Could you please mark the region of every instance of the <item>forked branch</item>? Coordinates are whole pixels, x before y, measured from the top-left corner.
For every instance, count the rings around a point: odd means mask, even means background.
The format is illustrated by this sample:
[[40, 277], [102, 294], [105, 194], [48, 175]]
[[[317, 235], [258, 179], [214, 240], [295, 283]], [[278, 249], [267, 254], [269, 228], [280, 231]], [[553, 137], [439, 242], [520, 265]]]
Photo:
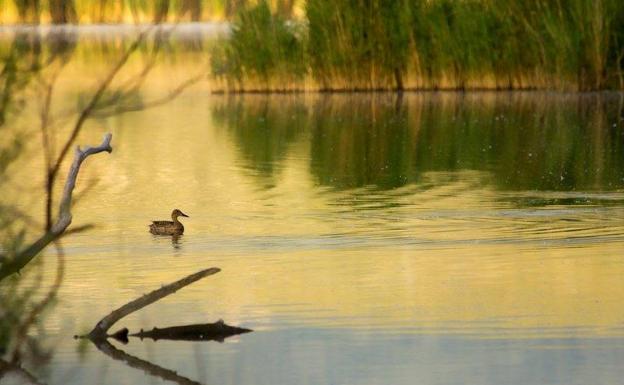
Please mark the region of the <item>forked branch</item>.
[[48, 245], [62, 235], [71, 223], [72, 219], [71, 208], [72, 196], [81, 165], [89, 156], [103, 152], [113, 152], [110, 143], [113, 135], [109, 133], [104, 136], [103, 142], [99, 146], [93, 147], [87, 147], [84, 149], [76, 148], [75, 156], [72, 164], [70, 168], [61, 199], [59, 209], [59, 215], [57, 220], [46, 233], [23, 250], [18, 252], [13, 256], [0, 255], [0, 281], [6, 277], [20, 270]]

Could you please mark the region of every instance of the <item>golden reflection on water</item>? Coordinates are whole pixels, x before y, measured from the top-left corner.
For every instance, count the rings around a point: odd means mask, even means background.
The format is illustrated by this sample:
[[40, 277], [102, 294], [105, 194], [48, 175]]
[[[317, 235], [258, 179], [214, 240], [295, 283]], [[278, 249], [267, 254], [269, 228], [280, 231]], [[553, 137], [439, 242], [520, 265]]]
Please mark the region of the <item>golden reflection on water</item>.
[[[212, 96], [197, 88], [161, 108], [90, 122], [77, 143], [96, 144], [104, 131], [113, 131], [113, 153], [90, 158], [79, 181], [81, 188], [96, 179], [97, 187], [81, 198], [75, 210], [75, 224], [96, 223], [97, 229], [64, 240], [69, 266], [59, 311], [52, 316], [52, 330], [72, 319], [76, 328], [87, 328], [114, 307], [156, 287], [202, 268], [219, 265], [224, 271], [177, 294], [176, 298], [135, 315], [129, 322], [130, 329], [181, 323], [218, 319], [262, 330], [301, 325], [408, 333], [450, 333], [484, 337], [621, 336], [623, 332], [624, 264], [621, 259], [624, 248], [624, 191], [599, 185], [597, 190], [535, 190], [530, 182], [524, 190], [498, 184], [504, 172], [493, 166], [486, 168], [435, 165], [419, 170], [423, 150], [437, 156], [425, 124], [416, 124], [431, 102], [414, 96], [406, 102], [405, 142], [414, 158], [396, 167], [406, 176], [396, 179], [376, 170], [356, 178], [350, 162], [359, 162], [356, 142], [338, 126], [326, 128], [311, 113], [313, 102], [303, 100], [304, 115], [292, 118], [295, 133], [282, 133], [271, 125], [264, 134], [250, 140], [246, 122], [272, 118], [252, 111], [270, 108], [269, 114], [295, 114], [278, 99], [265, 105], [261, 98], [243, 102], [235, 116], [215, 119], [229, 102], [226, 97]], [[177, 243], [148, 234], [147, 225], [151, 219], [167, 219], [172, 208], [180, 208], [191, 217], [185, 220], [186, 233]], [[395, 134], [392, 127], [379, 134], [377, 144], [360, 143], [383, 165], [397, 148], [381, 143]], [[39, 159], [35, 153], [24, 164], [34, 178], [18, 180], [15, 184], [34, 191], [42, 182]], [[25, 197], [20, 206], [37, 216], [42, 206], [29, 204], [37, 198]], [[352, 121], [348, 127], [356, 138], [361, 127]], [[338, 132], [337, 141], [318, 144], [322, 141]], [[524, 173], [508, 183], [524, 183]], [[329, 101], [317, 108], [338, 108]], [[351, 160], [341, 161], [340, 154], [349, 154]], [[386, 108], [374, 115], [381, 120]], [[596, 176], [588, 176], [589, 183], [596, 183]], [[441, 98], [437, 103], [457, 103]], [[343, 122], [353, 117], [338, 115]]]

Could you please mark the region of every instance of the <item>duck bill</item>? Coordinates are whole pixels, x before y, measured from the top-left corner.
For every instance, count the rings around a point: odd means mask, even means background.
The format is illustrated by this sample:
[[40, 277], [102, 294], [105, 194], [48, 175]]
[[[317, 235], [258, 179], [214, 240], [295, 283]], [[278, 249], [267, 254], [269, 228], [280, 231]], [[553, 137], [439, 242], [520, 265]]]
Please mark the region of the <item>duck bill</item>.
[[180, 216], [186, 217], [190, 217], [189, 216], [181, 212], [180, 211]]

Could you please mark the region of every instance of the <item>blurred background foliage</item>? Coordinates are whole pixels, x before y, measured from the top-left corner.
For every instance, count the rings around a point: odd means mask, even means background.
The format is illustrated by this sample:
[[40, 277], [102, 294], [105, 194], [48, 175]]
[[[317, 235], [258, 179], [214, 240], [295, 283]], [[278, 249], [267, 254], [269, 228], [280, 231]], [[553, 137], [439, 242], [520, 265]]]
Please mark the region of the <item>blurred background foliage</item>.
[[[256, 0], [126, 0], [0, 0], [0, 23], [10, 24], [21, 23], [52, 23], [56, 24], [71, 23], [124, 23], [147, 22], [204, 21], [224, 20], [232, 17], [240, 10], [251, 4], [255, 4]], [[290, 0], [271, 0], [270, 4], [273, 10], [283, 17], [292, 17], [301, 6], [302, 1]]]

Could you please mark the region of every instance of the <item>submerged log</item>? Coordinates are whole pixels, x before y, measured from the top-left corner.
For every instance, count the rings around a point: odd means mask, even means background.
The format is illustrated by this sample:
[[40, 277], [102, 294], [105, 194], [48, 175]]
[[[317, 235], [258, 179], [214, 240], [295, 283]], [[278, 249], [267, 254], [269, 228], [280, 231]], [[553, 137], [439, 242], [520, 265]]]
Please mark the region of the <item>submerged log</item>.
[[221, 342], [227, 337], [253, 331], [252, 330], [228, 325], [221, 320], [214, 323], [176, 326], [159, 329], [154, 327], [151, 331], [142, 331], [130, 335], [128, 329], [124, 328], [112, 334], [108, 334], [108, 330], [118, 321], [124, 317], [169, 295], [184, 287], [205, 277], [219, 272], [220, 268], [210, 268], [190, 275], [173, 283], [164, 286], [126, 304], [115, 310], [100, 320], [89, 334], [81, 337], [75, 336], [75, 338], [88, 338], [101, 351], [116, 360], [120, 360], [131, 367], [140, 369], [151, 375], [183, 385], [195, 385], [199, 383], [179, 375], [174, 371], [164, 368], [128, 354], [121, 350], [114, 347], [106, 338], [111, 337], [124, 343], [128, 343], [128, 336], [143, 338], [195, 341], [202, 341], [215, 340]]
[[128, 303], [113, 311], [99, 321], [87, 336], [89, 339], [104, 339], [108, 336], [107, 331], [118, 321], [128, 315], [165, 297], [174, 293], [178, 290], [207, 276], [215, 274], [219, 272], [219, 268], [215, 267], [203, 270], [172, 283], [164, 286]]
[[222, 319], [216, 322], [204, 324], [198, 324], [160, 328], [155, 327], [151, 330], [145, 331], [142, 328], [140, 332], [128, 335], [134, 337], [138, 337], [142, 339], [149, 338], [156, 341], [161, 339], [170, 340], [201, 341], [208, 341], [212, 340], [221, 342], [228, 337], [253, 331], [250, 329], [227, 325]]

